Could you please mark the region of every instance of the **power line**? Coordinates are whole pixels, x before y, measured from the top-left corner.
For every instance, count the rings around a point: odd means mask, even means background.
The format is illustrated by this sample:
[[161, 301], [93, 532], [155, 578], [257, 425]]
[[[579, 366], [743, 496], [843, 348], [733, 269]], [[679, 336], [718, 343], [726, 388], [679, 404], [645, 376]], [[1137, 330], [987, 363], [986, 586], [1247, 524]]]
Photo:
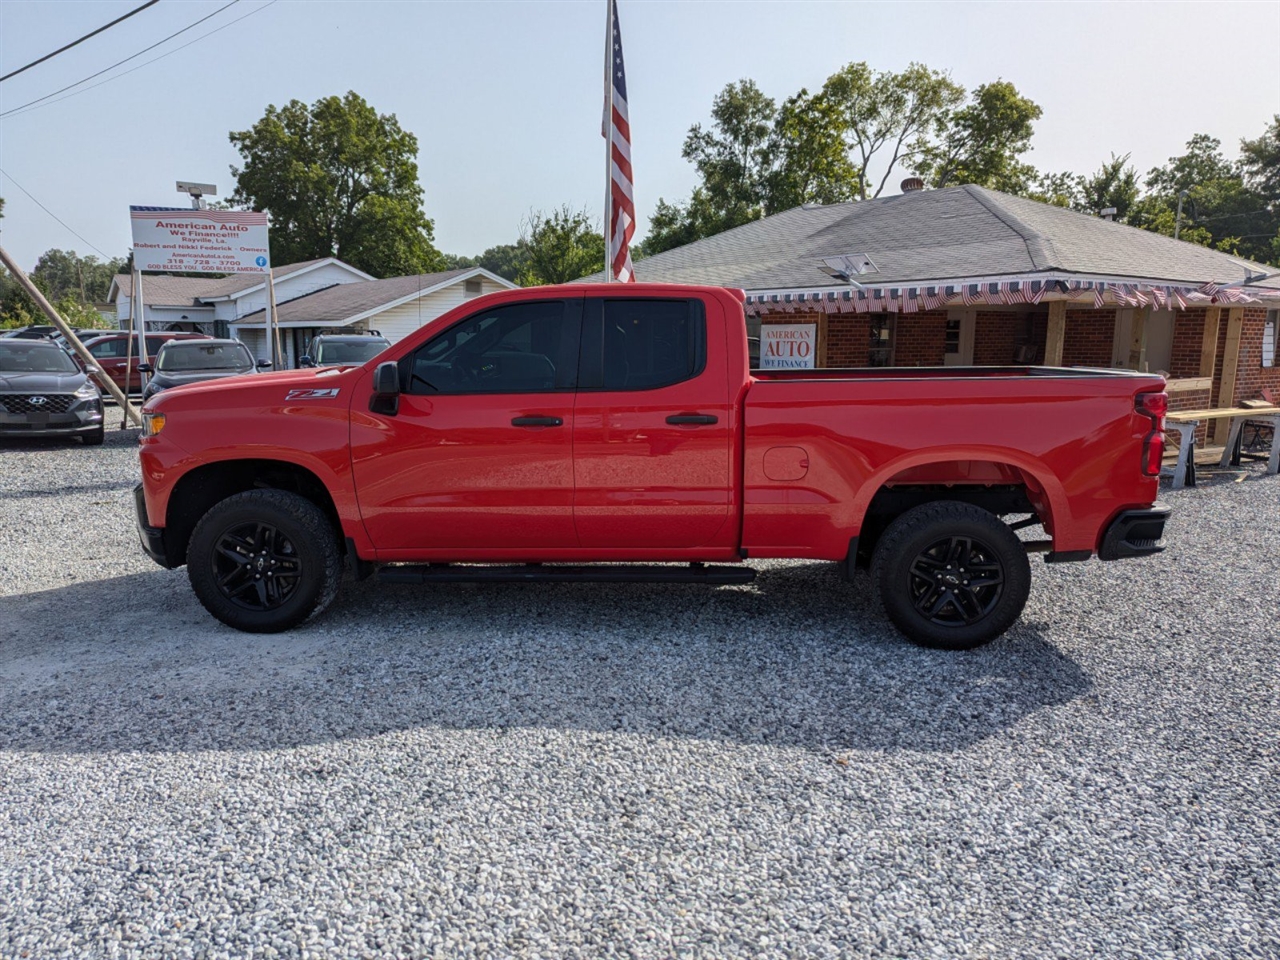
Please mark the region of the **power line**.
[[277, 2], [277, 0], [269, 0], [265, 4], [167, 52], [120, 73], [102, 80], [83, 89], [75, 90], [57, 99], [41, 104], [28, 105], [26, 109], [20, 107], [1, 115], [0, 117], [34, 111], [44, 106], [50, 106], [79, 95], [118, 79], [174, 54], [258, 13]]
[[159, 2], [159, 0], [148, 0], [140, 6], [118, 18], [66, 45], [1, 77], [0, 82], [7, 80], [74, 47], [100, 33], [128, 19]]
[[0, 167], [0, 173], [16, 186], [30, 199], [45, 212], [71, 233], [102, 256], [109, 262], [112, 258], [81, 235], [45, 206], [8, 173]]
[[218, 9], [159, 41], [91, 75], [44, 96], [1, 113], [0, 118], [5, 117], [25, 108], [42, 102], [89, 81], [123, 64], [128, 62], [184, 33], [215, 16], [241, 0], [231, 0]]

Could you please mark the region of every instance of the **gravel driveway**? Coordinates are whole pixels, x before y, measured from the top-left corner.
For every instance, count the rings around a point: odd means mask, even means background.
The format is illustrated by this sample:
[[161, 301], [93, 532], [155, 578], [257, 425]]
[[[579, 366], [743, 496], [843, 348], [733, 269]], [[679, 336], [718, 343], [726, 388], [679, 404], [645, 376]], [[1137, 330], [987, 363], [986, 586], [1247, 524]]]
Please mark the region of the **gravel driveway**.
[[281, 637], [237, 634], [204, 614], [181, 572], [157, 569], [135, 543], [130, 490], [137, 472], [132, 432], [95, 449], [34, 443], [0, 445], [0, 957], [1037, 957], [1276, 957], [1280, 951], [1280, 481], [1258, 471], [1164, 496], [1175, 508], [1167, 553], [1146, 561], [1034, 567], [1033, 599], [1008, 637], [969, 655], [909, 647], [868, 604], [867, 583], [842, 584], [830, 563], [762, 563], [751, 587], [551, 585], [407, 586], [348, 584], [321, 620]]

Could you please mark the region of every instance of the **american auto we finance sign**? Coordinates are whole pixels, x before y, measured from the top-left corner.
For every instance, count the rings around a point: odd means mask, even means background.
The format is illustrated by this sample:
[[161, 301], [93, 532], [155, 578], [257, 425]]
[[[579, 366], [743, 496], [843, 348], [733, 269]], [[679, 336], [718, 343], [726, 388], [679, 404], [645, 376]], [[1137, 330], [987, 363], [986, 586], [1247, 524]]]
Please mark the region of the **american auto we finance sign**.
[[263, 212], [208, 210], [130, 206], [135, 268], [144, 271], [227, 273], [267, 273], [270, 267], [267, 214]]

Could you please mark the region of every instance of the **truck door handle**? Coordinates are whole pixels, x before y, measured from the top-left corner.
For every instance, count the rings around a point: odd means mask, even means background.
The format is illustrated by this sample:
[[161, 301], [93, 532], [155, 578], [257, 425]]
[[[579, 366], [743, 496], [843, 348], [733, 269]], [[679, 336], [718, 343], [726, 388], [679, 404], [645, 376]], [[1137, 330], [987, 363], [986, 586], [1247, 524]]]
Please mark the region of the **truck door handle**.
[[547, 416], [521, 416], [513, 418], [511, 422], [513, 426], [526, 427], [563, 426], [563, 419], [559, 417]]
[[691, 415], [684, 414], [680, 415], [674, 415], [666, 417], [666, 423], [674, 425], [709, 425], [718, 423], [718, 417], [714, 415]]

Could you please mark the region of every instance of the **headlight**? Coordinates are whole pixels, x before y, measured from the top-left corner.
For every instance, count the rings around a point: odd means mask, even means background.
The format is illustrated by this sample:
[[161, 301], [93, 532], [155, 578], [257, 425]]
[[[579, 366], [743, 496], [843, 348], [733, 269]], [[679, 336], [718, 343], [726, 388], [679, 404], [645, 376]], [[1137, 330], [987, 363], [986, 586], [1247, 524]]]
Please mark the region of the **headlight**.
[[99, 392], [95, 384], [91, 380], [87, 380], [74, 392], [74, 396], [79, 399], [95, 398], [99, 396]]
[[143, 425], [143, 437], [149, 437], [157, 435], [163, 430], [166, 420], [165, 414], [156, 412], [144, 412], [142, 413]]

